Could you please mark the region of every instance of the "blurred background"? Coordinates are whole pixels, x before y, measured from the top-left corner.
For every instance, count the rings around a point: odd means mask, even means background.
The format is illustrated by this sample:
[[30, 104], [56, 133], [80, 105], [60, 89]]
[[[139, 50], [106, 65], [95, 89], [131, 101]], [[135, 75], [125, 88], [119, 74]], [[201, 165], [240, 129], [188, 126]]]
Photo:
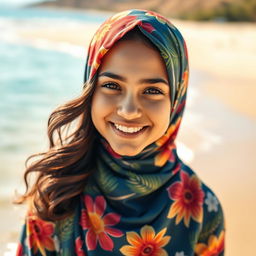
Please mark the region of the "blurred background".
[[24, 207], [12, 205], [16, 190], [22, 192], [24, 187], [22, 178], [26, 159], [29, 155], [47, 150], [47, 121], [52, 110], [61, 104], [79, 95], [82, 89], [84, 66], [88, 44], [97, 27], [114, 12], [132, 8], [140, 8], [156, 11], [168, 17], [181, 32], [187, 42], [190, 61], [190, 81], [187, 105], [177, 143], [179, 156], [192, 167], [206, 184], [214, 190], [222, 203], [225, 215], [227, 232], [226, 241], [226, 256], [255, 255], [254, 242], [256, 235], [256, 223], [255, 219], [256, 205], [256, 160], [255, 156], [256, 138], [256, 71], [256, 0], [214, 0], [210, 1], [196, 0], [143, 0], [139, 1], [131, 0], [60, 0], [43, 2], [34, 0], [0, 0], [0, 137], [0, 255], [9, 256], [14, 254], [25, 211]]

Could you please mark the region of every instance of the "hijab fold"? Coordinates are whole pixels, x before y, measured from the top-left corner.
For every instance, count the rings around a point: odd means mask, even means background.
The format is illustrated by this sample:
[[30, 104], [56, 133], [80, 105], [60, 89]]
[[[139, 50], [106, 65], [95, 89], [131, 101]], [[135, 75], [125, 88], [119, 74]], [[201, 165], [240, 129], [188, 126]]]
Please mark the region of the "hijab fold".
[[[166, 132], [161, 138], [146, 147], [142, 152], [135, 156], [122, 156], [113, 151], [109, 144], [104, 138], [100, 137], [95, 157], [96, 169], [89, 178], [74, 215], [56, 225], [56, 234], [59, 239], [58, 252], [62, 255], [97, 256], [117, 255], [136, 256], [168, 256], [203, 255], [222, 255], [224, 243], [223, 216], [219, 203], [213, 192], [202, 183], [192, 170], [181, 161], [177, 155], [175, 141], [181, 122], [186, 100], [188, 77], [188, 59], [186, 45], [180, 33], [170, 21], [158, 14], [151, 11], [134, 9], [121, 12], [111, 17], [100, 26], [91, 41], [86, 62], [84, 80], [86, 84], [96, 79], [97, 72], [106, 53], [112, 48], [114, 44], [135, 27], [156, 46], [165, 63], [170, 87], [171, 107], [170, 123]], [[52, 249], [49, 237], [44, 233], [45, 246], [42, 242], [38, 250], [51, 255]], [[52, 226], [44, 224], [52, 238]], [[215, 206], [207, 207], [209, 202]], [[203, 200], [207, 194], [207, 200]], [[26, 230], [30, 230], [28, 225]]]

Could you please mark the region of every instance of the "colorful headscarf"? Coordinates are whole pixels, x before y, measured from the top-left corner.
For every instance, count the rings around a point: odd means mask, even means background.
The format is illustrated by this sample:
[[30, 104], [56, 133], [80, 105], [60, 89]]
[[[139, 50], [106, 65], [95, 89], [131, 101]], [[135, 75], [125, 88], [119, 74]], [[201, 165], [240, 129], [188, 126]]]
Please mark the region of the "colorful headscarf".
[[[188, 80], [188, 57], [185, 43], [180, 33], [170, 21], [156, 13], [144, 10], [128, 10], [110, 17], [98, 30], [90, 43], [85, 71], [85, 82], [90, 81], [96, 76], [104, 56], [113, 46], [120, 39], [128, 32], [137, 27], [158, 49], [165, 63], [170, 85], [171, 105], [171, 115], [169, 127], [164, 135], [155, 142], [148, 146], [138, 155], [131, 157], [117, 155], [104, 138], [100, 139], [96, 161], [97, 169], [89, 178], [80, 202], [73, 216], [55, 224], [44, 222], [32, 216], [28, 216], [22, 242], [28, 236], [29, 246], [20, 246], [20, 250], [29, 249], [34, 251], [36, 255], [53, 255], [57, 250], [60, 255], [101, 256], [110, 255], [143, 256], [159, 256], [216, 255], [223, 255], [224, 249], [224, 239], [223, 216], [219, 201], [211, 190], [203, 184], [194, 172], [180, 160], [176, 152], [175, 140], [180, 124], [185, 105]], [[38, 230], [43, 229], [47, 230], [41, 240], [35, 234], [35, 224]]]

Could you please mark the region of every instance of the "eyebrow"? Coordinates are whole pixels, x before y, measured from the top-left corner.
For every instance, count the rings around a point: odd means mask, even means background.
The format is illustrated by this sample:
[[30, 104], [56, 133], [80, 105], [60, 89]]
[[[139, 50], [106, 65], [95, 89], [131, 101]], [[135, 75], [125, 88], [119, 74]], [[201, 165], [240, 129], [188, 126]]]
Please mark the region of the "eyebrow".
[[[164, 79], [160, 78], [156, 77], [158, 78], [147, 78], [141, 79], [140, 78], [139, 83], [150, 83], [148, 84], [162, 83], [167, 84], [165, 85], [169, 86], [169, 83]], [[107, 77], [125, 82], [127, 81], [127, 79], [119, 75], [115, 74], [111, 72], [102, 72], [104, 73], [100, 73], [98, 77], [106, 76]]]

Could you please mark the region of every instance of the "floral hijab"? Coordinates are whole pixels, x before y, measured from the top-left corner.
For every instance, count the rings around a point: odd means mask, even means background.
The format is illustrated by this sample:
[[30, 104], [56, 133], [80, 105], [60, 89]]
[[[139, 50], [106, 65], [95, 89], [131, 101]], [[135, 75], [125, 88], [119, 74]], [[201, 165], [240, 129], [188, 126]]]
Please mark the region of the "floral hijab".
[[216, 196], [198, 177], [194, 172], [179, 159], [176, 151], [175, 140], [180, 124], [185, 105], [188, 80], [188, 59], [186, 47], [183, 37], [173, 24], [165, 18], [154, 12], [143, 10], [129, 10], [117, 14], [109, 18], [96, 32], [89, 47], [85, 71], [85, 82], [94, 78], [104, 56], [112, 46], [128, 32], [136, 27], [157, 47], [165, 63], [170, 84], [171, 96], [171, 115], [169, 127], [165, 134], [158, 140], [145, 148], [140, 154], [133, 157], [124, 157], [115, 153], [104, 138], [100, 139], [96, 161], [97, 170], [90, 176], [81, 198], [80, 203], [71, 217], [55, 223], [43, 221], [34, 216], [27, 215], [17, 255], [58, 255], [103, 256], [107, 255], [150, 256], [224, 255], [224, 225], [222, 208]]

